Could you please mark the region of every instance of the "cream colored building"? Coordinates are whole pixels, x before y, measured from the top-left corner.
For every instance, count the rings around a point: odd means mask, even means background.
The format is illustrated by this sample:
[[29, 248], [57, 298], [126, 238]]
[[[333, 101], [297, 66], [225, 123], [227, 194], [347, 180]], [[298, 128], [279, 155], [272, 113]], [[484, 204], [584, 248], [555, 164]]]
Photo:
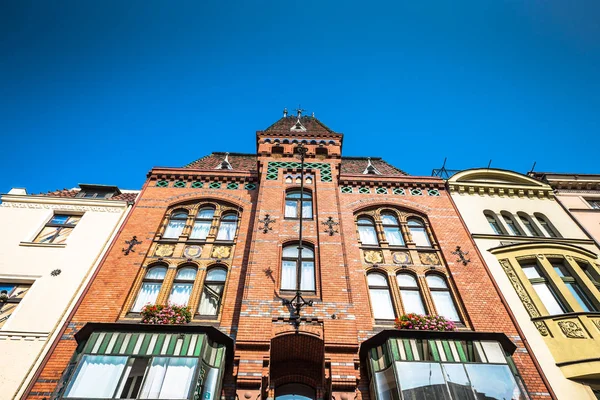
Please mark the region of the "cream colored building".
[[122, 224], [139, 192], [135, 191], [121, 191], [115, 186], [81, 185], [78, 189], [56, 191], [47, 195], [28, 195], [25, 189], [14, 189], [1, 197], [0, 212], [0, 324], [0, 353], [4, 362], [0, 372], [0, 391], [2, 399], [18, 398], [29, 382], [53, 340], [59, 333], [68, 314], [75, 305], [85, 286]]
[[509, 171], [494, 169], [475, 169], [460, 172], [451, 177], [447, 183], [453, 199], [489, 269], [490, 273], [512, 312], [523, 335], [558, 399], [597, 399], [594, 390], [600, 389], [600, 312], [600, 268], [597, 245], [557, 201], [551, 186], [533, 178]]

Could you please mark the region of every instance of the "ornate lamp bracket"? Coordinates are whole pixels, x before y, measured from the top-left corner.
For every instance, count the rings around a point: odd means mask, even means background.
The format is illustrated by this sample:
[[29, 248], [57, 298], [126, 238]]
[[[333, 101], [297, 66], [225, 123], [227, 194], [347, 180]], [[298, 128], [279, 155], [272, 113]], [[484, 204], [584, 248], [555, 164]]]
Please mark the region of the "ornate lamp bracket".
[[468, 252], [464, 252], [462, 251], [460, 246], [457, 246], [456, 249], [452, 254], [457, 255], [459, 258], [455, 261], [459, 262], [463, 262], [462, 263], [465, 267], [471, 260], [465, 257], [466, 256], [470, 253]]
[[327, 229], [325, 229], [325, 232], [332, 236], [336, 233], [338, 233], [338, 230], [333, 227], [340, 225], [339, 224], [339, 223], [334, 221], [332, 217], [331, 216], [325, 221], [321, 223], [326, 226], [327, 226]]
[[259, 219], [259, 221], [258, 222], [263, 224], [263, 227], [259, 227], [259, 229], [263, 231], [263, 233], [269, 233], [267, 232], [273, 229], [271, 228], [273, 227], [269, 226], [275, 222], [275, 219], [270, 218], [270, 214], [265, 214], [265, 216], [263, 220]]
[[129, 253], [133, 251], [135, 245], [143, 243], [140, 241], [138, 241], [136, 236], [133, 236], [132, 240], [126, 241], [124, 242], [129, 246], [125, 249], [126, 248], [121, 249], [125, 256], [129, 255]]
[[290, 319], [294, 326], [297, 332], [300, 325], [300, 313], [302, 308], [306, 306], [313, 306], [313, 300], [306, 301], [302, 296], [301, 292], [297, 291], [295, 296], [291, 300], [283, 299], [283, 305], [289, 306], [293, 313]]

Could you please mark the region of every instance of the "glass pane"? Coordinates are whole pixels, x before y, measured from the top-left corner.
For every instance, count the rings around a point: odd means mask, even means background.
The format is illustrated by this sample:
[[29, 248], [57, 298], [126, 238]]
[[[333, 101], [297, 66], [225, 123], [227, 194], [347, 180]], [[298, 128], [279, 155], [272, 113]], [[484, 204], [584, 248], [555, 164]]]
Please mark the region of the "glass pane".
[[398, 245], [403, 246], [404, 244], [403, 238], [400, 229], [397, 227], [384, 227], [384, 233], [387, 240], [390, 245]]
[[426, 278], [429, 287], [432, 288], [437, 288], [444, 289], [448, 288], [448, 287], [445, 280], [441, 277], [436, 275], [428, 275]]
[[385, 370], [378, 372], [374, 373], [376, 391], [378, 396], [378, 400], [392, 400], [399, 399], [397, 384], [394, 372], [394, 368], [390, 366], [390, 367]]
[[52, 243], [57, 244], [61, 244], [65, 243], [67, 239], [72, 232], [74, 228], [68, 228], [64, 227], [66, 228], [60, 228], [57, 235], [56, 236], [52, 241]]
[[145, 276], [145, 279], [164, 279], [167, 269], [166, 267], [151, 267], [147, 272]]
[[414, 400], [450, 400], [450, 398], [441, 369], [441, 365], [436, 363], [412, 362], [396, 362], [400, 384], [401, 391], [403, 398]]
[[551, 263], [552, 265], [554, 270], [561, 278], [564, 277], [569, 277], [571, 276], [569, 272], [566, 267], [562, 263], [558, 262], [553, 262]]
[[222, 219], [222, 220], [233, 221], [237, 221], [238, 218], [236, 214], [226, 214]]
[[195, 280], [196, 274], [196, 268], [188, 267], [184, 267], [186, 268], [181, 268], [177, 271], [176, 278], [174, 279], [181, 280]]
[[413, 275], [405, 273], [402, 273], [397, 275], [397, 281], [399, 286], [402, 287], [412, 287], [417, 288], [418, 286], [416, 278]]
[[375, 319], [384, 319], [391, 320], [395, 319], [395, 315], [389, 291], [388, 289], [370, 289], [371, 302], [373, 313]]
[[442, 364], [442, 367], [447, 384], [453, 399], [460, 400], [476, 400], [475, 396], [463, 365], [461, 364]]
[[[283, 248], [282, 256], [285, 258], [297, 258], [298, 256], [298, 245], [290, 245]], [[314, 258], [314, 254], [313, 250], [308, 247], [303, 246], [302, 253], [302, 258], [305, 259], [312, 259]]]
[[503, 232], [495, 218], [489, 215], [486, 215], [487, 220], [493, 231], [497, 234], [502, 234]]
[[188, 212], [176, 212], [178, 213], [174, 213], [171, 217], [171, 219], [187, 219], [188, 214], [186, 213]]
[[567, 287], [571, 293], [575, 298], [579, 305], [582, 307], [583, 311], [588, 312], [596, 311], [596, 310], [591, 301], [582, 289], [577, 285], [579, 284], [572, 282], [568, 282], [570, 283], [565, 283]]
[[487, 359], [489, 363], [498, 363], [505, 364], [507, 363], [504, 352], [502, 348], [498, 342], [486, 341], [481, 341], [482, 348], [484, 349]]
[[218, 315], [219, 307], [222, 296], [224, 285], [222, 284], [207, 284], [204, 289], [202, 295], [199, 307], [199, 314], [204, 315]]
[[538, 221], [544, 230], [548, 235], [550, 237], [555, 237], [557, 236], [546, 221], [545, 219], [536, 216], [537, 221]]
[[478, 399], [493, 400], [525, 400], [526, 398], [521, 392], [508, 366], [504, 365], [476, 364], [466, 364], [465, 367]]
[[440, 315], [451, 321], [460, 321], [460, 318], [455, 307], [451, 294], [447, 291], [431, 291], [432, 298], [439, 315]]
[[182, 306], [187, 306], [192, 289], [193, 284], [183, 283], [175, 283], [172, 288], [168, 301], [170, 304]]
[[371, 286], [383, 286], [387, 287], [388, 285], [387, 280], [382, 274], [376, 273], [371, 273], [367, 275], [368, 285]]
[[[291, 191], [286, 194], [286, 198], [295, 199], [300, 199], [300, 191]], [[308, 199], [312, 198], [312, 196], [310, 192], [305, 191], [303, 194], [303, 199]]]
[[523, 266], [522, 269], [528, 279], [532, 279], [541, 278], [541, 276], [536, 266]]
[[312, 218], [312, 201], [303, 201], [302, 212], [302, 217], [305, 218]]
[[298, 208], [298, 202], [294, 200], [286, 200], [285, 205], [285, 217], [290, 218], [296, 218], [298, 215], [297, 206]]
[[415, 228], [417, 227], [410, 227], [411, 236], [412, 236], [414, 243], [415, 241], [416, 246], [425, 247], [431, 247], [431, 243], [430, 242], [425, 228], [423, 227]]
[[190, 239], [206, 239], [209, 233], [211, 225], [211, 221], [196, 221], [193, 227], [192, 231], [190, 235]]
[[209, 270], [207, 274], [206, 280], [211, 281], [223, 282], [226, 280], [227, 272], [225, 269], [221, 268], [214, 268], [210, 270]]
[[564, 311], [560, 304], [547, 284], [548, 283], [536, 283], [532, 285], [534, 289], [540, 298], [540, 299], [548, 311], [550, 315], [563, 314]]
[[59, 228], [55, 227], [44, 227], [42, 230], [34, 240], [34, 243], [51, 243], [51, 242]]
[[377, 245], [378, 243], [377, 235], [374, 227], [372, 226], [365, 226], [359, 225], [358, 228], [360, 240], [362, 244], [364, 244]]
[[143, 399], [171, 399], [176, 400], [183, 399], [187, 400], [197, 363], [197, 358], [183, 357], [154, 357], [150, 370], [146, 378], [140, 397]]
[[398, 221], [397, 221], [396, 217], [390, 214], [383, 214], [381, 217], [382, 223], [386, 225], [398, 225]]
[[70, 216], [68, 215], [54, 215], [50, 222], [50, 223], [55, 224], [65, 224], [68, 220]]
[[402, 290], [400, 291], [405, 313], [415, 313], [423, 315], [426, 313], [419, 290]]
[[525, 227], [530, 236], [538, 236], [537, 232], [536, 232], [528, 218], [527, 218], [523, 216], [519, 216], [520, 219], [522, 223]]
[[170, 220], [163, 236], [163, 237], [168, 238], [178, 238], [181, 234], [184, 228], [186, 220]]
[[314, 291], [315, 289], [315, 274], [314, 263], [311, 261], [302, 261], [301, 280], [301, 290]]
[[414, 220], [408, 220], [408, 226], [413, 227], [423, 227], [423, 223], [417, 220], [412, 219]]
[[104, 356], [84, 355], [84, 356], [78, 367], [65, 392], [65, 397], [86, 398], [112, 398], [115, 392], [118, 383], [127, 361], [128, 357], [120, 356]]
[[358, 224], [361, 225], [374, 225], [373, 221], [367, 218], [359, 218], [357, 221]]
[[143, 283], [132, 309], [133, 312], [140, 312], [145, 305], [150, 304], [155, 304], [159, 292], [162, 284], [160, 283]]
[[115, 397], [122, 399], [134, 399], [138, 396], [144, 376], [146, 375], [146, 371], [149, 362], [149, 358], [130, 358], [128, 363], [118, 391], [117, 392]]
[[503, 217], [509, 229], [509, 233], [517, 236], [521, 234], [513, 220], [510, 217], [504, 216]]
[[237, 226], [237, 222], [230, 222], [222, 221], [220, 224], [216, 240], [221, 240], [230, 241], [234, 240], [236, 230]]
[[284, 260], [282, 263], [281, 289], [286, 290], [296, 290], [296, 261], [288, 261]]
[[67, 224], [75, 225], [80, 221], [81, 217], [82, 216], [70, 216], [67, 222]]
[[197, 218], [202, 219], [212, 219], [214, 215], [215, 210], [212, 208], [201, 208], [197, 215]]

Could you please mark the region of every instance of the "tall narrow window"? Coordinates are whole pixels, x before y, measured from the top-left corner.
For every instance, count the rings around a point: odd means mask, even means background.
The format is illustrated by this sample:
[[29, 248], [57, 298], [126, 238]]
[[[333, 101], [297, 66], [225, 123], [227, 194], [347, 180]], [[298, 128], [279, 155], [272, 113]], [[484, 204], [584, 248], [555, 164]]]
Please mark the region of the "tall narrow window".
[[233, 241], [236, 233], [238, 216], [234, 213], [226, 213], [221, 219], [217, 236], [216, 240]]
[[227, 269], [220, 267], [212, 267], [207, 274], [204, 283], [204, 287], [200, 301], [199, 312], [200, 315], [213, 316], [217, 316], [218, 314], [223, 295], [224, 287], [227, 275]]
[[169, 298], [169, 303], [182, 306], [187, 306], [189, 299], [196, 276], [197, 270], [195, 267], [183, 267], [178, 270], [175, 278]]
[[501, 235], [505, 234], [500, 223], [497, 219], [496, 214], [490, 211], [485, 211], [484, 214], [490, 226], [494, 232], [496, 234]]
[[534, 224], [531, 220], [529, 216], [524, 213], [518, 213], [519, 218], [521, 222], [525, 228], [527, 233], [531, 236], [537, 237], [538, 236], [542, 236], [538, 231]]
[[[296, 290], [297, 263], [298, 251], [298, 245], [290, 245], [283, 248], [282, 257], [282, 264], [281, 287], [282, 290]], [[314, 254], [313, 250], [305, 246], [302, 251], [300, 277], [301, 275], [300, 289], [304, 291], [315, 291], [315, 273]]]
[[588, 202], [592, 209], [600, 210], [600, 199], [586, 199], [587, 203]]
[[302, 204], [300, 204], [300, 198], [301, 194], [300, 190], [294, 190], [286, 192], [285, 205], [285, 218], [300, 218], [300, 209], [302, 213], [302, 218], [310, 219], [313, 217], [312, 210], [312, 194], [308, 191], [304, 191], [302, 195]]
[[33, 242], [36, 243], [42, 243], [63, 244], [71, 233], [81, 218], [81, 216], [77, 216], [60, 214], [55, 214], [36, 237]]
[[209, 234], [210, 230], [213, 220], [215, 209], [211, 207], [205, 207], [200, 209], [197, 215], [190, 237], [190, 239], [196, 239], [205, 240]]
[[381, 215], [382, 224], [386, 240], [388, 241], [389, 245], [398, 246], [404, 246], [404, 241], [401, 233], [399, 224], [397, 218], [392, 213], [386, 213]]
[[419, 247], [431, 247], [431, 243], [428, 236], [425, 226], [421, 220], [415, 219], [410, 219], [408, 222], [408, 227], [412, 237], [413, 242]]
[[417, 281], [414, 275], [407, 273], [401, 273], [397, 275], [397, 280], [402, 300], [405, 313], [409, 313], [426, 314], [425, 308], [423, 302]]
[[511, 213], [505, 212], [501, 212], [502, 216], [506, 224], [509, 229], [509, 233], [512, 235], [519, 236], [523, 235], [517, 223], [514, 219], [514, 218]]
[[598, 311], [591, 299], [586, 293], [575, 277], [572, 276], [569, 270], [562, 260], [552, 259], [554, 260], [550, 260], [554, 270], [562, 280], [581, 308], [586, 312]]
[[544, 215], [539, 213], [535, 213], [534, 215], [536, 219], [540, 225], [550, 238], [551, 237], [559, 237], [559, 235], [555, 228], [552, 225]]
[[435, 306], [439, 315], [443, 316], [447, 319], [453, 321], [461, 321], [459, 316], [449, 288], [445, 279], [437, 275], [428, 275], [426, 278], [432, 297]]
[[536, 293], [547, 310], [550, 315], [562, 314], [567, 311], [567, 309], [557, 296], [555, 292], [548, 282], [546, 278], [541, 272], [537, 264], [530, 263], [522, 265], [522, 270], [531, 283]]
[[379, 273], [369, 273], [367, 276], [368, 285], [373, 315], [375, 319], [392, 320], [395, 318], [395, 313], [389, 289], [388, 281], [384, 275]]
[[179, 238], [185, 226], [187, 220], [188, 214], [186, 211], [178, 211], [172, 214], [170, 218], [167, 226], [163, 235], [164, 238]]
[[167, 267], [161, 266], [156, 266], [148, 269], [144, 278], [142, 285], [132, 309], [133, 312], [140, 312], [145, 305], [150, 304], [155, 304], [157, 298], [161, 288], [164, 279], [166, 275]]
[[360, 217], [357, 221], [359, 236], [360, 240], [363, 245], [377, 245], [379, 244], [376, 231], [374, 222], [370, 218], [364, 217]]
[[589, 264], [582, 261], [577, 261], [578, 265], [595, 286], [600, 289], [600, 275], [594, 267]]

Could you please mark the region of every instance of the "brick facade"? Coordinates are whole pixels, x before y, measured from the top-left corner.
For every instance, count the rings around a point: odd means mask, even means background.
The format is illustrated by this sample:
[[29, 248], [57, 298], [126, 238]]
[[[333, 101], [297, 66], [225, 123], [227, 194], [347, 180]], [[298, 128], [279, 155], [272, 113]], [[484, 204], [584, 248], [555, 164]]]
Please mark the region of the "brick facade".
[[[289, 382], [305, 383], [315, 388], [318, 396], [369, 398], [367, 371], [358, 355], [360, 343], [384, 329], [392, 329], [393, 325], [374, 321], [365, 272], [373, 269], [387, 273], [391, 285], [402, 265], [394, 262], [392, 249], [383, 245], [380, 262], [367, 262], [357, 237], [356, 213], [383, 206], [420, 216], [428, 222], [439, 263], [422, 261], [419, 250], [409, 242], [406, 250], [414, 262], [405, 268], [415, 272], [424, 286], [425, 272], [433, 269], [447, 276], [467, 330], [504, 333], [519, 347], [512, 357], [533, 399], [549, 399], [548, 390], [493, 284], [440, 178], [410, 176], [379, 159], [370, 160], [382, 174], [362, 174], [369, 160], [341, 158], [342, 135], [334, 132], [313, 118], [301, 117], [302, 128], [294, 129], [297, 118], [284, 117], [268, 129], [257, 133], [257, 155], [227, 155], [232, 169], [215, 169], [226, 154], [213, 154], [190, 164], [185, 168], [158, 168], [152, 170], [137, 203], [52, 353], [31, 386], [27, 398], [42, 400], [53, 391], [76, 347], [72, 334], [87, 322], [114, 322], [132, 320], [129, 310], [141, 281], [140, 268], [162, 258], [170, 264], [187, 261], [182, 255], [177, 261], [178, 247], [172, 257], [158, 257], [154, 253], [165, 223], [165, 215], [175, 206], [209, 200], [227, 204], [239, 210], [240, 222], [232, 256], [220, 261], [229, 268], [221, 312], [217, 320], [192, 322], [213, 325], [235, 339], [235, 357], [222, 387], [226, 398], [255, 399], [274, 396], [274, 387]], [[294, 154], [295, 142], [304, 139], [308, 143], [307, 172], [312, 181], [304, 186], [313, 194], [313, 218], [304, 221], [304, 239], [315, 250], [316, 292], [303, 294], [306, 299], [314, 300], [314, 306], [304, 308], [298, 334], [290, 321], [290, 312], [281, 300], [294, 294], [280, 290], [282, 247], [298, 239], [298, 220], [284, 218], [285, 191], [296, 187], [300, 169], [293, 162], [299, 162]], [[216, 261], [205, 251], [195, 263], [199, 268], [198, 280], [202, 282], [208, 266]], [[135, 235], [141, 242], [127, 257], [122, 251], [125, 242]], [[453, 253], [458, 246], [469, 253], [470, 262], [464, 266]], [[401, 311], [401, 300], [397, 290], [391, 290], [397, 314]], [[266, 233], [261, 230], [266, 213], [275, 221]], [[331, 235], [323, 223], [330, 217], [338, 224]], [[221, 182], [220, 188], [211, 188], [211, 182]], [[430, 299], [425, 298], [428, 308], [433, 309]], [[318, 164], [329, 164], [329, 170], [322, 167]]]

